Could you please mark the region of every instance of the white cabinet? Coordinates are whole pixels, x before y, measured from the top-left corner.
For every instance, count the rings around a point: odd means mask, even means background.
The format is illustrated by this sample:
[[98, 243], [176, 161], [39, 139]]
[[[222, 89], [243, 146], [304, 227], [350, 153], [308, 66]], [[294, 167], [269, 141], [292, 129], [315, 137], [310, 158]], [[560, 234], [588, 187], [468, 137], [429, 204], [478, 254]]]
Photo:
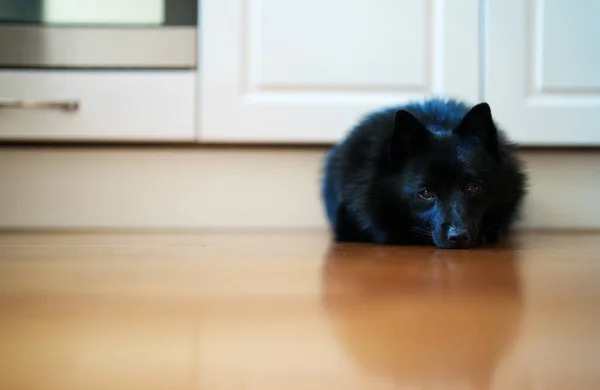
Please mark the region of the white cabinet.
[[447, 95], [477, 101], [480, 93], [479, 58], [479, 1], [467, 0], [203, 0], [201, 14], [199, 128], [199, 140], [204, 141], [231, 142], [333, 142], [338, 140], [359, 117], [371, 110], [430, 95]]
[[489, 101], [496, 117], [513, 139], [523, 145], [566, 145], [600, 145], [600, 23], [600, 0], [500, 0], [488, 0], [486, 24], [487, 28], [485, 80], [485, 99]]
[[332, 142], [338, 140], [359, 117], [368, 111], [411, 99], [434, 95], [457, 97], [472, 102], [489, 101], [497, 119], [513, 140], [523, 145], [542, 146], [600, 145], [600, 25], [597, 21], [600, 14], [600, 2], [596, 0], [481, 0], [302, 0], [203, 0], [200, 69], [201, 84], [198, 138], [202, 141], [235, 142]]

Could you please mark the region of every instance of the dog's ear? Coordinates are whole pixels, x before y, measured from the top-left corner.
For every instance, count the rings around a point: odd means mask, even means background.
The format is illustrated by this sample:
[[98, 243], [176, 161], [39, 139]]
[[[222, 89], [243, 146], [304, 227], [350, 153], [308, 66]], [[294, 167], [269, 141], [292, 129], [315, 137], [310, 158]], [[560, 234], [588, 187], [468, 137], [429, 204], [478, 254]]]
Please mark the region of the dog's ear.
[[490, 106], [484, 102], [478, 104], [471, 108], [454, 131], [458, 135], [465, 137], [476, 137], [481, 140], [484, 146], [496, 157], [498, 156], [498, 138], [497, 129], [494, 123]]
[[390, 146], [390, 158], [392, 162], [400, 160], [404, 156], [410, 151], [422, 148], [429, 136], [429, 132], [422, 124], [419, 120], [406, 110], [398, 110], [395, 114], [393, 129], [393, 133]]

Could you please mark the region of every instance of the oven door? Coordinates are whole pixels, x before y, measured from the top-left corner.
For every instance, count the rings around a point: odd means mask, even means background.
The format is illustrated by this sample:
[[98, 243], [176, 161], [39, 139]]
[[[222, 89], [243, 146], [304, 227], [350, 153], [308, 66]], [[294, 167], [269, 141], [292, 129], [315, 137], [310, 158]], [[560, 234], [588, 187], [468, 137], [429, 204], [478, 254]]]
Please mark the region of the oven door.
[[106, 69], [188, 69], [196, 67], [198, 0], [4, 0], [0, 4], [0, 68], [60, 68], [75, 69], [79, 68]]

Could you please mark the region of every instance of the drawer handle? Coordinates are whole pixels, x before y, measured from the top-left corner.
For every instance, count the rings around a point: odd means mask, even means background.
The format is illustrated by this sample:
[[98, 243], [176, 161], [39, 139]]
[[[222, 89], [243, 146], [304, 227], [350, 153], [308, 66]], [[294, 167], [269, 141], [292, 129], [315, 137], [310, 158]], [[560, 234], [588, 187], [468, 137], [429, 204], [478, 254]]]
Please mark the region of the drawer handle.
[[0, 101], [0, 109], [43, 109], [58, 110], [68, 112], [73, 112], [79, 109], [79, 101]]

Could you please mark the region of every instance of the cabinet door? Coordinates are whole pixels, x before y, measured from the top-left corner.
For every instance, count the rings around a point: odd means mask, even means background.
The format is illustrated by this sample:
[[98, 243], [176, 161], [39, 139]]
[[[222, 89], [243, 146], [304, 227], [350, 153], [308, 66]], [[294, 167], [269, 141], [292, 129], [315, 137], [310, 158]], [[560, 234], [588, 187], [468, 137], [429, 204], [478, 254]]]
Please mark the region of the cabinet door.
[[600, 2], [596, 0], [503, 0], [499, 1], [488, 1], [487, 18], [487, 43], [485, 97], [490, 103], [497, 119], [513, 139], [524, 145], [600, 145], [600, 62], [600, 25], [597, 20], [600, 13]]
[[201, 89], [199, 138], [204, 141], [231, 142], [281, 142], [328, 143], [338, 140], [360, 116], [371, 110], [430, 95], [448, 95], [475, 101], [479, 98], [479, 1], [466, 0], [204, 0], [202, 4], [200, 58]]

